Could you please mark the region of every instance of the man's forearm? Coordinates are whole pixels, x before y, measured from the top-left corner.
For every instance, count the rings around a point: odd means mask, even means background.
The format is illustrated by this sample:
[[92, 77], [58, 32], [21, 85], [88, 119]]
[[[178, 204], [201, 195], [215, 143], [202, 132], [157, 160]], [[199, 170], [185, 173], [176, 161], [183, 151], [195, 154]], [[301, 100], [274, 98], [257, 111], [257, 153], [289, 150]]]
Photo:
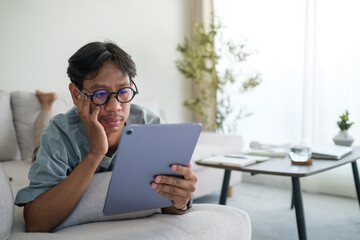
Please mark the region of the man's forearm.
[[33, 202], [25, 204], [24, 211], [24, 217], [27, 232], [49, 232], [59, 225], [69, 216], [80, 200], [102, 158], [101, 156], [96, 156], [88, 154], [65, 180], [44, 193], [38, 197]]

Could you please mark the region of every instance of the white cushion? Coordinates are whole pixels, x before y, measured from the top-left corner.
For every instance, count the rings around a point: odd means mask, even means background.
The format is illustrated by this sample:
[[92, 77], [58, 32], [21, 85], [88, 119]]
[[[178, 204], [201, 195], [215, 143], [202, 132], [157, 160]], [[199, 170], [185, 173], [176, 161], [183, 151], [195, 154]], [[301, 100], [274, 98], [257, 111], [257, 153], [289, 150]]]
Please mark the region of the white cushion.
[[0, 130], [0, 161], [7, 160], [20, 160], [20, 152], [16, 137], [16, 133], [14, 128], [13, 119], [10, 102], [10, 96], [7, 92], [0, 90], [0, 109], [1, 107], [0, 122], [1, 125]]
[[10, 182], [12, 190], [14, 194], [14, 197], [20, 189], [25, 187], [29, 185], [28, 175], [30, 168], [32, 164], [30, 160], [28, 161], [5, 161], [1, 162], [2, 167], [7, 176], [12, 178], [12, 181]]
[[181, 239], [194, 240], [203, 239], [216, 240], [220, 239], [233, 240], [251, 240], [251, 225], [249, 215], [245, 212], [239, 209], [227, 206], [208, 204], [194, 204], [192, 210], [184, 215], [155, 214], [149, 217], [145, 218], [122, 221], [110, 221], [91, 223], [65, 228], [54, 233], [25, 233], [23, 225], [15, 228], [12, 233], [10, 239], [19, 240], [27, 240], [32, 239], [36, 240], [59, 239], [75, 239], [79, 240], [102, 239], [130, 239], [134, 240], [141, 239], [161, 240], [170, 239], [176, 240]]
[[57, 231], [66, 227], [92, 222], [102, 221], [117, 220], [140, 218], [149, 216], [155, 213], [157, 209], [143, 211], [131, 213], [114, 215], [110, 216], [105, 216], [103, 213], [103, 209], [111, 176], [112, 172], [105, 172], [103, 173], [98, 173], [93, 176], [83, 196], [78, 204], [74, 210], [68, 218], [58, 227], [54, 230]]
[[196, 146], [191, 160], [194, 172], [198, 172], [198, 169], [203, 169], [203, 167], [195, 164], [196, 161], [218, 155], [223, 155], [227, 154], [240, 152], [243, 144], [243, 138], [238, 135], [228, 135], [220, 134], [212, 132], [201, 132], [198, 142]]
[[41, 107], [37, 97], [34, 93], [26, 92], [21, 92], [17, 91], [11, 93], [11, 103], [13, 112], [14, 122], [15, 127], [21, 152], [21, 157], [23, 160], [30, 159], [32, 155], [34, 148], [33, 144], [34, 128], [34, 123], [36, 118], [40, 111]]
[[135, 96], [131, 103], [139, 105], [150, 110], [155, 114], [158, 115], [164, 124], [166, 122], [166, 118], [164, 113], [156, 99], [148, 97], [144, 97], [144, 98], [137, 96]]
[[0, 163], [0, 187], [1, 191], [0, 198], [0, 239], [8, 239], [10, 235], [13, 221], [14, 209], [14, 200], [12, 192], [8, 178], [4, 172]]
[[[41, 106], [40, 102], [34, 92], [19, 91], [11, 92], [11, 103], [13, 114], [15, 127], [20, 148], [22, 160], [26, 160], [31, 159], [34, 148], [33, 142], [34, 132], [34, 123], [37, 117], [41, 110]], [[65, 112], [70, 109], [73, 105], [70, 96], [65, 95], [59, 97], [54, 103], [52, 110], [52, 115]]]

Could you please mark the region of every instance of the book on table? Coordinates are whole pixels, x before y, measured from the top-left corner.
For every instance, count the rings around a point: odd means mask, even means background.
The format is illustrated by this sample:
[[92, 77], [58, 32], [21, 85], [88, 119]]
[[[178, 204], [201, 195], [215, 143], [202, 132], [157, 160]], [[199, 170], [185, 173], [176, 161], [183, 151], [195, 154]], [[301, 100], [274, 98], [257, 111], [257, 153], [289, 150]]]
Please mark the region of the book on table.
[[267, 149], [250, 149], [245, 153], [249, 155], [259, 156], [263, 156], [275, 158], [282, 158], [286, 157], [289, 154], [287, 149], [282, 148], [271, 148]]
[[237, 154], [232, 154], [217, 156], [212, 157], [201, 160], [199, 162], [213, 165], [224, 166], [243, 167], [254, 164], [260, 162], [265, 161], [270, 159], [269, 157], [253, 156], [248, 155], [240, 153], [235, 153]]
[[[352, 153], [352, 149], [351, 147], [335, 145], [336, 144], [323, 144], [317, 143], [311, 145], [312, 156], [310, 156], [314, 159], [319, 159], [338, 160]], [[264, 156], [278, 158], [282, 158], [288, 156], [289, 153], [287, 149], [281, 148], [271, 148], [267, 149], [250, 149], [245, 153], [249, 155], [260, 156]]]
[[317, 159], [338, 160], [352, 153], [352, 149], [351, 147], [335, 145], [325, 144], [315, 144], [311, 146], [312, 156], [312, 158]]

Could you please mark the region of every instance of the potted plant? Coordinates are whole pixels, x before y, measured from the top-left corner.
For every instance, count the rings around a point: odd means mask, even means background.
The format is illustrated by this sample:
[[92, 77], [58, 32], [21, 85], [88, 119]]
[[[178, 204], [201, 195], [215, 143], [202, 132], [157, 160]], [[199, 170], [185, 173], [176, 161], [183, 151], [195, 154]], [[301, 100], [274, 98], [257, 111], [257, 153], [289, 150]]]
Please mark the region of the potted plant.
[[354, 138], [348, 133], [348, 129], [355, 123], [353, 122], [349, 122], [349, 113], [347, 109], [345, 112], [345, 113], [340, 116], [340, 120], [336, 122], [338, 123], [337, 124], [340, 129], [339, 133], [333, 138], [333, 140], [337, 145], [350, 146], [351, 146], [354, 140]]
[[[182, 59], [176, 61], [176, 67], [186, 78], [192, 81], [193, 91], [192, 97], [184, 102], [185, 106], [194, 113], [194, 121], [201, 122], [205, 131], [211, 131], [222, 130], [224, 133], [224, 123], [231, 112], [237, 114], [237, 120], [250, 114], [245, 113], [234, 106], [232, 99], [233, 96], [229, 96], [224, 90], [225, 86], [235, 88], [238, 95], [258, 86], [261, 83], [260, 74], [256, 73], [251, 76], [242, 76], [241, 81], [237, 74], [238, 70], [242, 67], [240, 63], [246, 60], [251, 54], [246, 48], [244, 44], [236, 44], [231, 41], [222, 41], [222, 27], [220, 22], [215, 23], [211, 23], [207, 30], [203, 23], [195, 23], [192, 38], [185, 38], [184, 42], [178, 45], [177, 50], [182, 54]], [[218, 66], [221, 59], [225, 59], [229, 62], [226, 67], [220, 70]], [[234, 83], [240, 83], [240, 88], [235, 87]], [[215, 45], [215, 39], [217, 40]]]

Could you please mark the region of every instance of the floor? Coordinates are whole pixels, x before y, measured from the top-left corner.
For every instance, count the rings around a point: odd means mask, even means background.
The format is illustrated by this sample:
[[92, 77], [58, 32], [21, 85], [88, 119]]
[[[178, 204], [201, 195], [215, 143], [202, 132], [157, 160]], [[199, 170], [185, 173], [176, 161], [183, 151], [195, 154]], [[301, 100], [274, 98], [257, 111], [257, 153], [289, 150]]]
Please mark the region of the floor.
[[[244, 182], [233, 187], [233, 197], [227, 199], [227, 205], [242, 209], [249, 214], [252, 224], [252, 240], [277, 239], [298, 239], [295, 211], [290, 209], [290, 199], [291, 201], [290, 189], [280, 188]], [[307, 234], [308, 239], [325, 240], [338, 240], [342, 239], [351, 240], [360, 239], [360, 208], [357, 199], [339, 197], [327, 195], [303, 192], [303, 197]], [[194, 203], [218, 203], [220, 193], [206, 196], [195, 200]]]

